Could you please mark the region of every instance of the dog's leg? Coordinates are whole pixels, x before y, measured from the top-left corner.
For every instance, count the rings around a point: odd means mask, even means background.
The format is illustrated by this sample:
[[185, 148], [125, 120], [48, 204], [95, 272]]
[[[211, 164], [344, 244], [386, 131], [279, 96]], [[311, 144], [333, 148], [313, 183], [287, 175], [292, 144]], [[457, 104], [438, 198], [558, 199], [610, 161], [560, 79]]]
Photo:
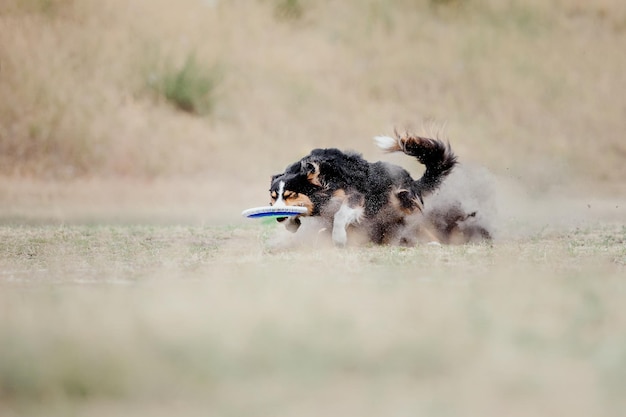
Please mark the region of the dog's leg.
[[342, 247], [347, 244], [347, 227], [350, 225], [358, 222], [362, 214], [362, 208], [358, 207], [354, 208], [345, 203], [344, 202], [334, 216], [332, 235], [332, 239], [335, 245]]

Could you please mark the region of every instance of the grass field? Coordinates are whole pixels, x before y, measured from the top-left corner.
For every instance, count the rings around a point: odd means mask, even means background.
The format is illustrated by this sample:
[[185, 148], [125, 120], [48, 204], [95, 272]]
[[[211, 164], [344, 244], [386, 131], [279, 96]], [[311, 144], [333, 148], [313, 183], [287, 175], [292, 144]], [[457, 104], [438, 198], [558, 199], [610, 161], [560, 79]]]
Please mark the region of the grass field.
[[147, 225], [1, 225], [0, 293], [0, 410], [3, 416], [34, 415], [235, 415], [239, 416], [384, 415], [468, 416], [481, 415], [608, 415], [623, 415], [626, 381], [626, 313], [624, 309], [626, 258], [626, 230], [623, 224], [589, 224], [564, 232], [546, 231], [520, 239], [480, 245], [412, 248], [368, 247], [337, 250], [323, 246], [296, 250], [273, 250], [274, 223], [230, 227]]
[[[0, 0], [0, 416], [39, 416], [381, 416], [483, 417], [488, 416], [623, 416], [626, 405], [626, 177], [626, 2], [619, 0], [318, 0]], [[268, 203], [268, 178], [316, 147], [354, 148], [370, 159], [397, 162], [419, 176], [419, 168], [406, 157], [377, 154], [370, 137], [391, 133], [395, 127], [448, 137], [462, 165], [443, 187], [484, 216], [493, 228], [494, 242], [464, 246], [364, 247], [333, 248], [313, 225], [290, 236], [274, 223], [241, 219], [240, 210]]]

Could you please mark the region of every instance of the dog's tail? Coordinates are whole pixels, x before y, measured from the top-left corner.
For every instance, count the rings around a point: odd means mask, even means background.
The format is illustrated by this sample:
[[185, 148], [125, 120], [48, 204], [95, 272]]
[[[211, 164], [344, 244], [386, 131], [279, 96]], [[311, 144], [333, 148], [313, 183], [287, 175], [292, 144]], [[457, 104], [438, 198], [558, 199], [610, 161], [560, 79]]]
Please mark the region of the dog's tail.
[[417, 188], [422, 195], [429, 193], [435, 190], [452, 170], [457, 163], [457, 159], [451, 149], [450, 144], [437, 139], [433, 139], [410, 135], [409, 134], [401, 135], [395, 132], [395, 138], [387, 136], [378, 136], [374, 138], [378, 146], [386, 152], [396, 152], [400, 151], [415, 158], [427, 168], [422, 177], [416, 181]]

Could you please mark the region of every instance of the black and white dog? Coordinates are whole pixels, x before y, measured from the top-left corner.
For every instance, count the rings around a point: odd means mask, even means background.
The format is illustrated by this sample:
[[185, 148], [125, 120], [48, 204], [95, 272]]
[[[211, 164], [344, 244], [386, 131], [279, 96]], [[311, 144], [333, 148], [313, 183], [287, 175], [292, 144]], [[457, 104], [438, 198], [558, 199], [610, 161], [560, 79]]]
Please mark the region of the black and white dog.
[[[347, 244], [347, 228], [352, 227], [363, 232], [369, 241], [378, 244], [397, 243], [407, 245], [415, 244], [415, 239], [407, 238], [406, 227], [408, 217], [422, 214], [424, 206], [424, 197], [438, 188], [458, 162], [449, 144], [437, 139], [426, 138], [408, 134], [400, 135], [396, 132], [395, 137], [379, 136], [374, 139], [379, 147], [387, 152], [402, 152], [417, 159], [426, 169], [422, 177], [415, 181], [404, 168], [385, 162], [368, 163], [360, 154], [333, 149], [316, 149], [299, 161], [288, 166], [284, 172], [273, 176], [271, 180], [271, 205], [300, 205], [308, 209], [304, 216], [320, 216], [332, 230], [332, 241], [340, 247]], [[300, 217], [277, 218], [277, 221], [285, 222], [288, 229], [295, 232], [301, 224]], [[434, 233], [433, 240], [439, 240]]]

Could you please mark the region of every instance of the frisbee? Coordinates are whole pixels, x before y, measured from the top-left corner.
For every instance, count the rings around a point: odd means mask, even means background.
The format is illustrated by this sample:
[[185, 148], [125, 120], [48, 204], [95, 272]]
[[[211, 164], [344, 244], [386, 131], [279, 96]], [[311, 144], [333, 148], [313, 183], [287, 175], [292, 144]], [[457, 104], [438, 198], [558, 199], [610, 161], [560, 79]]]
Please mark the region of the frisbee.
[[301, 214], [307, 213], [308, 209], [302, 206], [263, 206], [261, 207], [251, 208], [243, 211], [242, 214], [245, 217], [251, 218], [270, 217], [286, 217], [295, 216]]

